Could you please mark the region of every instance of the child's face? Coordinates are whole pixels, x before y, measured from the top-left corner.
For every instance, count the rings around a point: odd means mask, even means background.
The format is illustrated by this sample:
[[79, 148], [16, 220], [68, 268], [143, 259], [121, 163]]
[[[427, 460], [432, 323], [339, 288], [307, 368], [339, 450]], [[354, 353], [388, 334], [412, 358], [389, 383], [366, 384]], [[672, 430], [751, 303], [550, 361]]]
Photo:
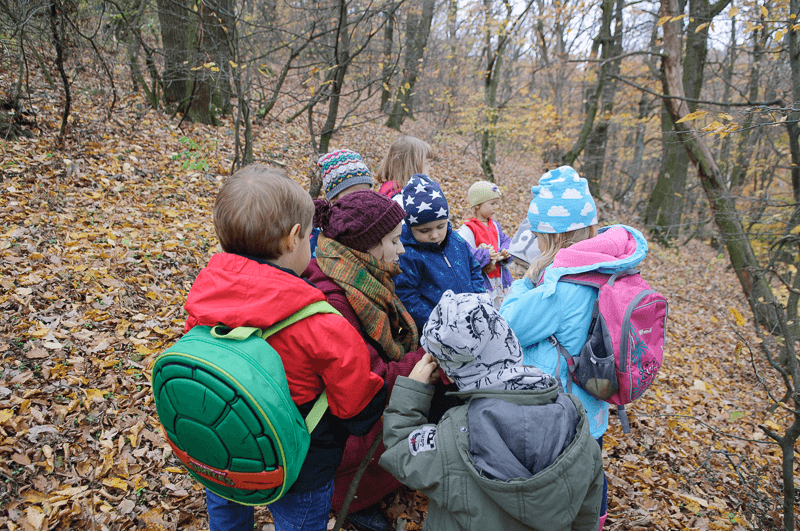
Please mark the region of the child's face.
[[500, 199], [493, 199], [478, 205], [476, 212], [478, 219], [487, 220], [492, 218], [499, 209]]
[[404, 246], [400, 240], [400, 236], [402, 232], [402, 222], [390, 232], [384, 236], [379, 244], [368, 251], [370, 255], [379, 260], [396, 263], [399, 259], [399, 256], [405, 253]]
[[440, 244], [445, 238], [447, 234], [448, 219], [443, 219], [441, 220], [436, 220], [410, 228], [411, 231], [416, 240], [420, 243], [429, 243]]

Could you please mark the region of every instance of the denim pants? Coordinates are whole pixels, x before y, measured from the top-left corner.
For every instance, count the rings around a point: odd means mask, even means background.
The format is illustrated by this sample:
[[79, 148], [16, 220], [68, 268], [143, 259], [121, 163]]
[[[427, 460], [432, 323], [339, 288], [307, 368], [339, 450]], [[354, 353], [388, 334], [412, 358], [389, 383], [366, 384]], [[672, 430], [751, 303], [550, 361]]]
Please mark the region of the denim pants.
[[[334, 486], [333, 478], [329, 483], [315, 490], [302, 493], [289, 493], [268, 506], [273, 518], [276, 531], [326, 531], [328, 522]], [[210, 531], [252, 531], [254, 527], [254, 508], [227, 500], [207, 490], [206, 497]]]
[[[607, 504], [608, 486], [608, 482], [604, 472], [603, 471], [604, 481], [601, 509], [600, 514], [602, 516], [607, 514]], [[596, 439], [602, 451], [603, 445], [603, 436], [600, 437]]]

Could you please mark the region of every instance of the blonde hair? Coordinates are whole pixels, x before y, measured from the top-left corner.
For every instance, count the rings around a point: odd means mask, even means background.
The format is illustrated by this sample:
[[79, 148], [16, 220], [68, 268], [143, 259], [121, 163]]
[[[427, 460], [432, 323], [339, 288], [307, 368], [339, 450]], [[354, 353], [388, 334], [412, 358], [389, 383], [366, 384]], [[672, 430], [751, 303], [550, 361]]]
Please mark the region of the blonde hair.
[[425, 161], [433, 156], [433, 150], [428, 143], [420, 139], [406, 135], [402, 135], [392, 143], [386, 155], [381, 162], [377, 171], [376, 179], [379, 184], [393, 180], [400, 187], [404, 186], [412, 175], [423, 172]]
[[261, 164], [251, 164], [234, 173], [223, 185], [216, 199], [213, 212], [215, 231], [224, 252], [246, 255], [269, 260], [279, 258], [283, 253], [282, 240], [289, 235], [293, 227], [299, 223], [303, 234], [311, 224], [314, 212], [314, 204], [309, 194], [282, 170]]
[[535, 286], [539, 278], [546, 267], [553, 263], [556, 255], [559, 251], [581, 241], [584, 241], [597, 235], [597, 227], [595, 225], [563, 233], [535, 233], [536, 237], [543, 243], [543, 253], [533, 261], [528, 268], [525, 275]]

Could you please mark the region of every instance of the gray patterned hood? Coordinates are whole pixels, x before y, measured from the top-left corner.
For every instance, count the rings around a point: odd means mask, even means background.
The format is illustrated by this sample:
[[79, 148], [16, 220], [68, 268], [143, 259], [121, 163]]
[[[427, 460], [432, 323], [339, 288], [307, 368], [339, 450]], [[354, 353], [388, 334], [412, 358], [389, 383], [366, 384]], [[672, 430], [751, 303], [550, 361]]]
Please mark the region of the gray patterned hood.
[[536, 367], [522, 365], [522, 350], [517, 338], [505, 320], [494, 307], [486, 294], [462, 293], [458, 295], [448, 289], [442, 296], [423, 329], [421, 343], [425, 350], [433, 355], [447, 375], [461, 391], [475, 389], [502, 389], [506, 390], [543, 389], [549, 386], [551, 378]]

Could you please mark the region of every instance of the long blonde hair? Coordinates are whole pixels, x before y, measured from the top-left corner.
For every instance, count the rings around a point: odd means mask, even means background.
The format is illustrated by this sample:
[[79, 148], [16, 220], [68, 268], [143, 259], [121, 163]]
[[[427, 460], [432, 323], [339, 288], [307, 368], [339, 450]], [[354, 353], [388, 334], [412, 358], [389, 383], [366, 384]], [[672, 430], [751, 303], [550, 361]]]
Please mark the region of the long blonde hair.
[[597, 226], [594, 225], [562, 233], [535, 233], [543, 245], [543, 253], [531, 263], [525, 274], [526, 277], [535, 285], [546, 267], [553, 263], [556, 255], [559, 251], [581, 241], [584, 241], [597, 235]]
[[433, 156], [433, 150], [427, 142], [412, 136], [402, 135], [392, 143], [386, 155], [381, 162], [377, 171], [376, 179], [379, 184], [393, 180], [398, 187], [403, 187], [414, 174], [423, 173], [425, 161]]

